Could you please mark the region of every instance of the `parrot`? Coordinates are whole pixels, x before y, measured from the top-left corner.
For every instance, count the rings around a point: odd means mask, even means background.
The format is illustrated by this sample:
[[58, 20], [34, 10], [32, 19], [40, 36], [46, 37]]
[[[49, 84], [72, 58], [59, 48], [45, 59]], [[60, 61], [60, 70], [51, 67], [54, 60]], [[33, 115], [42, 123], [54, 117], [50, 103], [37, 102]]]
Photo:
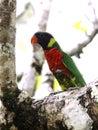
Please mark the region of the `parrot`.
[[38, 31], [40, 32], [37, 32], [33, 35], [31, 39], [31, 43], [34, 45], [35, 44], [40, 44], [40, 45], [42, 48], [44, 52], [45, 57], [47, 61], [50, 71], [52, 72], [54, 76], [57, 80], [59, 84], [62, 89], [62, 90], [66, 90], [70, 88], [77, 87], [82, 87], [86, 85], [86, 83], [82, 75], [70, 55], [69, 55], [63, 51], [58, 43], [55, 39], [50, 33], [46, 32]]

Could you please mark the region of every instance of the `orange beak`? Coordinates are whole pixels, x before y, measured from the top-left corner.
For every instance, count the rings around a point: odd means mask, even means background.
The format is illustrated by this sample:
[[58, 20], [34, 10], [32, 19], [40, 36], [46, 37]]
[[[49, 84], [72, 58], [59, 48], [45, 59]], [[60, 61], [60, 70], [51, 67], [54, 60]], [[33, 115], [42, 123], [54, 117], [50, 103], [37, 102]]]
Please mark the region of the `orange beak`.
[[33, 36], [31, 39], [31, 43], [34, 44], [38, 43], [38, 40], [36, 36]]

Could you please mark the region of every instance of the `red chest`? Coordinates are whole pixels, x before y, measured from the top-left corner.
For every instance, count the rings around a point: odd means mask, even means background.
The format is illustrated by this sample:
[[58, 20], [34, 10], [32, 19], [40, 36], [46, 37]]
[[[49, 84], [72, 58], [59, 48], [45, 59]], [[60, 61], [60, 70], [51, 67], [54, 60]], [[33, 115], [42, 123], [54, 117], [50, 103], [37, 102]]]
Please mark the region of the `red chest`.
[[60, 51], [55, 48], [54, 48], [50, 50], [44, 50], [45, 55], [50, 69], [54, 74], [57, 70], [61, 69], [59, 70], [62, 70], [62, 73], [69, 73], [68, 69], [66, 67], [63, 63], [62, 59], [63, 55], [59, 52]]

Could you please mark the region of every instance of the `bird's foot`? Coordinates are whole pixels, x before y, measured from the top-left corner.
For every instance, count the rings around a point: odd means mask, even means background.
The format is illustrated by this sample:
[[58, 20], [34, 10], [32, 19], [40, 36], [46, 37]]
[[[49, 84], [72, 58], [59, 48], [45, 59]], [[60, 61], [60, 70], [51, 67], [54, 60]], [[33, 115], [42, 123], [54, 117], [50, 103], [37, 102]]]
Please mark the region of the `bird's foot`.
[[65, 91], [67, 90], [65, 90], [63, 91], [59, 91], [50, 93], [50, 95], [53, 95], [61, 93]]
[[67, 89], [70, 91], [71, 90], [75, 90], [80, 88], [78, 87], [71, 87]]

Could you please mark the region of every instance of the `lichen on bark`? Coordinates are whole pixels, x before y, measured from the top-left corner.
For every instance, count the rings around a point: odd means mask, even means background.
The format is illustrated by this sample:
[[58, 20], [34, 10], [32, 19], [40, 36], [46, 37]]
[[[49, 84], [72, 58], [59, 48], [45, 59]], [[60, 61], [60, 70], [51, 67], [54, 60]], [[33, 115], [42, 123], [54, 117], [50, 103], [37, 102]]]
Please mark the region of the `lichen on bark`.
[[[16, 31], [15, 26], [15, 17], [16, 9], [15, 11], [16, 1], [14, 0], [2, 0], [4, 1], [0, 1], [0, 86], [1, 92], [3, 87], [10, 87], [15, 88], [16, 85], [17, 87], [16, 83], [15, 66], [15, 53], [14, 49], [15, 45], [15, 35]], [[4, 93], [2, 92], [0, 94], [1, 95]]]
[[16, 0], [1, 0], [0, 3], [0, 103], [0, 129], [9, 129], [8, 127], [11, 122], [12, 122], [11, 119], [13, 120], [14, 111], [9, 111], [9, 107], [11, 109], [14, 104], [14, 108], [15, 107], [16, 99], [15, 99], [17, 96], [19, 92], [17, 90], [15, 94], [14, 91], [19, 89], [17, 89], [16, 79], [15, 64], [15, 48], [14, 50], [15, 44], [15, 35], [16, 31], [15, 26], [16, 9]]

